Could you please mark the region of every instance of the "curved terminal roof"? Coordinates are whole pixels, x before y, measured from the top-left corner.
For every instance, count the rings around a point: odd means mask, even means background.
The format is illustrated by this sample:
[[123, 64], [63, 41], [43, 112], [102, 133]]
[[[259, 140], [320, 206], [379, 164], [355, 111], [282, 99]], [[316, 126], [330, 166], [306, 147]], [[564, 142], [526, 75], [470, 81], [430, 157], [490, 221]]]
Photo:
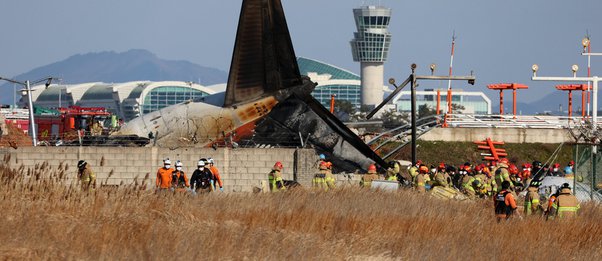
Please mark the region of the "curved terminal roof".
[[312, 73], [317, 73], [318, 75], [327, 74], [331, 76], [330, 79], [333, 80], [361, 80], [360, 76], [349, 71], [317, 60], [301, 57], [297, 59], [299, 65], [300, 73], [308, 76]]

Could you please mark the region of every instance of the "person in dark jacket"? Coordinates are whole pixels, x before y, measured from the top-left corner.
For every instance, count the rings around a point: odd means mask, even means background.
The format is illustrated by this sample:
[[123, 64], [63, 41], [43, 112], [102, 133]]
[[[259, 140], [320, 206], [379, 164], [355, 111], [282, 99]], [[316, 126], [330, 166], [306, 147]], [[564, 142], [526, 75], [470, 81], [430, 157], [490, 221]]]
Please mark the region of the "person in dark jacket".
[[196, 193], [210, 193], [213, 189], [213, 185], [215, 181], [215, 178], [211, 171], [207, 168], [205, 168], [205, 161], [199, 161], [197, 165], [198, 168], [193, 172], [190, 182], [190, 189]]

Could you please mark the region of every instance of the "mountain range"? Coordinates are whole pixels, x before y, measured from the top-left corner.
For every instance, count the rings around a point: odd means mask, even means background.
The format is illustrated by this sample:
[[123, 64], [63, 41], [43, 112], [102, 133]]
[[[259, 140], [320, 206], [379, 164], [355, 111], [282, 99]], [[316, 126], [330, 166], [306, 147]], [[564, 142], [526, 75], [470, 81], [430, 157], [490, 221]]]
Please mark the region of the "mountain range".
[[[48, 76], [53, 76], [61, 78], [64, 84], [72, 84], [90, 82], [100, 82], [115, 83], [133, 81], [166, 81], [170, 80], [199, 82], [204, 85], [210, 85], [227, 82], [228, 73], [214, 68], [203, 66], [186, 61], [177, 61], [161, 59], [147, 50], [134, 49], [123, 52], [108, 51], [74, 55], [64, 60], [36, 68], [28, 72], [15, 76], [14, 79], [21, 80], [28, 79], [33, 80]], [[540, 113], [546, 113], [565, 115], [568, 108], [568, 94], [556, 92], [544, 96], [535, 102], [528, 103], [517, 102], [517, 114], [530, 115]], [[573, 110], [575, 115], [579, 114], [581, 106], [581, 92], [575, 92], [573, 96]], [[496, 95], [488, 97], [492, 100], [492, 113], [496, 115], [499, 111], [499, 97]], [[13, 99], [12, 91], [9, 95], [0, 95], [0, 104], [11, 104]], [[504, 106], [506, 114], [512, 113], [512, 98], [506, 97]], [[12, 84], [4, 83], [3, 90], [12, 89]]]
[[[64, 84], [72, 84], [90, 82], [98, 82], [115, 83], [144, 80], [153, 81], [188, 81], [199, 82], [204, 85], [211, 85], [226, 82], [228, 74], [224, 71], [199, 65], [186, 61], [179, 61], [165, 60], [146, 50], [134, 49], [123, 52], [108, 51], [74, 55], [64, 60], [36, 68], [28, 72], [15, 76], [15, 80], [34, 80], [49, 76], [61, 78]], [[7, 104], [12, 103], [13, 97], [12, 92], [11, 95], [0, 95], [0, 104]], [[2, 88], [12, 90], [12, 84], [6, 83]]]

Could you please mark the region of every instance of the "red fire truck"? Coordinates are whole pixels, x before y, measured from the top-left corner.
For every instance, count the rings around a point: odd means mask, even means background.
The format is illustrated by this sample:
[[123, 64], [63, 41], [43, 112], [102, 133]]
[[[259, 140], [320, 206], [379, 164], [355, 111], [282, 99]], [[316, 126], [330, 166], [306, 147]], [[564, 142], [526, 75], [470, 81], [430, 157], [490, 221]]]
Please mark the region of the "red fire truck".
[[60, 108], [56, 110], [38, 110], [35, 117], [35, 121], [37, 126], [38, 138], [39, 142], [47, 142], [52, 143], [60, 140], [65, 142], [77, 140], [80, 137], [88, 135], [107, 135], [106, 131], [104, 127], [104, 123], [107, 119], [111, 120], [111, 114], [102, 107], [87, 107], [71, 106], [67, 108]]

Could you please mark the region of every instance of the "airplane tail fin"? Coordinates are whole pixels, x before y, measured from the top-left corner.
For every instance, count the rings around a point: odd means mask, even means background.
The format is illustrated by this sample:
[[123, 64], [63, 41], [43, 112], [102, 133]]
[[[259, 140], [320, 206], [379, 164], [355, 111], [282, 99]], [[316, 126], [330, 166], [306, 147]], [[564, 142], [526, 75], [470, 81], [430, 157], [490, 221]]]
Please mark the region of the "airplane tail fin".
[[227, 86], [224, 107], [230, 106], [256, 99], [265, 95], [279, 90], [301, 85], [302, 81], [284, 13], [280, 0], [243, 0], [238, 27]]

